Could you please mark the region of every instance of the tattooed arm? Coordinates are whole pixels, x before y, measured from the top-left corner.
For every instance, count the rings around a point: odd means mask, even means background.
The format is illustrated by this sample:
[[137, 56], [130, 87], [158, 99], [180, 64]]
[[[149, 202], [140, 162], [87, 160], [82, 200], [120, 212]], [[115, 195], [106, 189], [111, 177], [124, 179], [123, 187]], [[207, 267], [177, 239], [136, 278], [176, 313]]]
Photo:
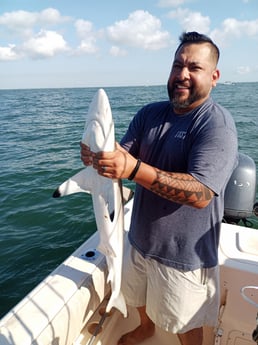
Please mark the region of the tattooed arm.
[[146, 164], [142, 163], [134, 179], [134, 181], [146, 188], [159, 195], [167, 199], [181, 204], [185, 204], [197, 208], [202, 208], [206, 207], [214, 196], [214, 192], [204, 185], [198, 181], [192, 176], [186, 173], [180, 173], [166, 172], [150, 166]]
[[[214, 196], [214, 192], [187, 173], [176, 173], [163, 171], [142, 162], [141, 163], [133, 178], [135, 182], [141, 185], [145, 188], [171, 201], [192, 206], [196, 208], [202, 208], [206, 207]], [[89, 148], [83, 144], [81, 144], [81, 158], [85, 165], [91, 165], [103, 176], [110, 178], [128, 178], [132, 173], [137, 163], [136, 159], [118, 145], [116, 150], [112, 152], [101, 152], [95, 153], [91, 152]]]

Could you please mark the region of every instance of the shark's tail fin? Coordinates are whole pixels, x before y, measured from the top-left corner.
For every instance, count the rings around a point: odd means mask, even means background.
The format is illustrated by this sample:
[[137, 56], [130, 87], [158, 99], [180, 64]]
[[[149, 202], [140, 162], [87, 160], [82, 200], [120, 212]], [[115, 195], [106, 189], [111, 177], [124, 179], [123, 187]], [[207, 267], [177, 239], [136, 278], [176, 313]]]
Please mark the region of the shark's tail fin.
[[114, 307], [120, 311], [123, 315], [125, 317], [127, 317], [127, 309], [124, 297], [121, 291], [120, 291], [118, 296], [116, 296], [112, 293], [106, 308], [106, 312], [110, 312], [113, 306]]

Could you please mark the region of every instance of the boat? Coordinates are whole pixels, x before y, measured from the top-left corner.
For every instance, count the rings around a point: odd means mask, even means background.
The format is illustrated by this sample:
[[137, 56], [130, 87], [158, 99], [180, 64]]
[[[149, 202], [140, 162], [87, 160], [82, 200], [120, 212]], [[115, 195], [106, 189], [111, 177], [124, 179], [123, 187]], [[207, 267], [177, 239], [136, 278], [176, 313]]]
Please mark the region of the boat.
[[222, 84], [227, 85], [233, 85], [235, 84], [231, 81], [226, 81]]
[[[122, 314], [114, 308], [107, 314], [105, 310], [110, 294], [110, 287], [106, 281], [108, 272], [105, 256], [96, 249], [99, 241], [99, 235], [97, 231], [0, 320], [0, 345], [115, 345], [121, 335], [135, 328], [139, 323], [138, 315], [135, 308], [128, 307], [128, 315], [125, 319]], [[258, 215], [258, 204], [255, 200], [256, 190], [256, 168], [252, 158], [240, 153], [239, 165], [233, 173], [226, 189], [224, 220], [222, 224], [219, 248], [220, 281], [221, 297], [220, 311], [216, 328], [204, 328], [204, 345], [251, 345], [258, 342], [258, 230], [250, 227], [250, 216]], [[157, 328], [154, 336], [144, 341], [143, 345], [179, 345], [177, 336]], [[125, 236], [129, 229], [133, 202], [133, 193], [128, 193], [124, 207], [124, 222]]]

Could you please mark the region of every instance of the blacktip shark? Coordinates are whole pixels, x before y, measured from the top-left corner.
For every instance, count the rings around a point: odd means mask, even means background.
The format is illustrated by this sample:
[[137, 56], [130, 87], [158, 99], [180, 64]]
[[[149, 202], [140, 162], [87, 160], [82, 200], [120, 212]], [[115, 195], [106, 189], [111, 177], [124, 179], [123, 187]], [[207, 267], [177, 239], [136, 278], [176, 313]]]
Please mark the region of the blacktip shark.
[[[54, 193], [52, 197], [60, 197], [71, 194], [81, 192], [89, 193], [92, 195], [93, 205], [96, 220], [97, 228], [99, 232], [100, 240], [98, 250], [103, 253], [106, 257], [108, 269], [108, 275], [107, 279], [111, 286], [111, 295], [106, 308], [106, 312], [110, 311], [112, 307], [117, 308], [126, 318], [127, 314], [126, 304], [121, 289], [121, 280], [123, 249], [124, 215], [121, 187], [121, 181], [100, 176], [92, 166], [88, 166], [60, 185]], [[113, 151], [115, 148], [115, 139], [114, 126], [110, 104], [107, 95], [103, 89], [99, 89], [90, 103], [88, 113], [82, 138], [82, 142], [90, 147], [93, 152], [104, 151]]]

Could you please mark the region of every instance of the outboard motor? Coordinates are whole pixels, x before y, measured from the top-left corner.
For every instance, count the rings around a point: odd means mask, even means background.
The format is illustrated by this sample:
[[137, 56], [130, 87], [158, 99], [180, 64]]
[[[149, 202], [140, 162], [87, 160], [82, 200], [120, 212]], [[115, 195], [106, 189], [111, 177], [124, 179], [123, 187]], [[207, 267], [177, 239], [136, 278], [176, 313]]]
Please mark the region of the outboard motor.
[[229, 181], [226, 187], [224, 201], [224, 221], [230, 223], [237, 223], [241, 220], [246, 224], [246, 219], [254, 214], [258, 217], [258, 203], [255, 202], [256, 196], [256, 167], [255, 163], [252, 158], [242, 153], [239, 153], [239, 160], [238, 165], [233, 172]]

